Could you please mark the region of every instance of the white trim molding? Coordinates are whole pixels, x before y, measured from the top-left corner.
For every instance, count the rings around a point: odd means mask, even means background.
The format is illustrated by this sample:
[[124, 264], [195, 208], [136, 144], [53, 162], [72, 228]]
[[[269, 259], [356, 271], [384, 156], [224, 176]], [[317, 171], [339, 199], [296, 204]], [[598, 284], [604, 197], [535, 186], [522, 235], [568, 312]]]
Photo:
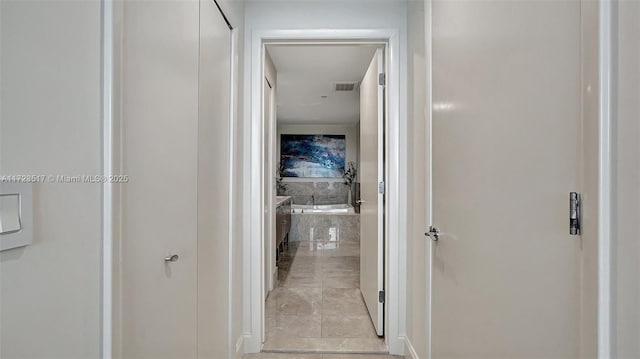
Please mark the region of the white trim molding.
[[228, 278], [227, 299], [229, 306], [227, 316], [228, 353], [233, 357], [237, 356], [238, 348], [238, 341], [242, 341], [242, 336], [234, 342], [233, 333], [233, 309], [238, 303], [234, 302], [233, 297], [234, 257], [234, 239], [235, 233], [234, 231], [235, 213], [236, 171], [237, 161], [236, 154], [234, 150], [236, 142], [237, 124], [236, 120], [237, 114], [237, 98], [236, 91], [238, 75], [238, 66], [236, 63], [238, 32], [236, 29], [230, 29], [230, 71], [231, 77], [229, 83], [229, 91], [230, 95], [229, 108], [229, 168], [228, 179], [229, 183], [228, 204], [229, 215], [228, 222]]
[[420, 359], [420, 358], [412, 344], [409, 339], [410, 338], [405, 338], [405, 350], [404, 357], [407, 359]]
[[[108, 176], [113, 174], [113, 77], [114, 68], [113, 59], [114, 29], [113, 0], [102, 0], [101, 7], [102, 37], [101, 35], [102, 69], [101, 117], [102, 123], [102, 175]], [[102, 277], [101, 320], [102, 324], [101, 333], [101, 355], [103, 359], [112, 359], [113, 309], [113, 282], [112, 278], [113, 270], [113, 185], [106, 180], [102, 187]]]
[[613, 301], [612, 280], [612, 196], [613, 190], [612, 173], [612, 146], [613, 126], [615, 119], [614, 93], [615, 83], [615, 66], [616, 60], [613, 46], [614, 42], [615, 17], [614, 13], [615, 7], [615, 0], [599, 0], [599, 7], [599, 132], [599, 169], [598, 194], [599, 198], [598, 235], [598, 359], [608, 359], [613, 357], [612, 312]]
[[252, 33], [250, 47], [246, 48], [245, 67], [246, 71], [245, 132], [246, 155], [244, 159], [244, 191], [247, 195], [244, 199], [246, 230], [243, 236], [244, 254], [244, 318], [245, 330], [244, 345], [245, 353], [255, 353], [261, 350], [264, 335], [263, 260], [263, 236], [261, 225], [264, 196], [261, 184], [263, 155], [262, 110], [262, 82], [265, 44], [285, 43], [296, 44], [314, 43], [333, 44], [378, 44], [386, 46], [386, 64], [388, 73], [387, 96], [388, 105], [387, 132], [387, 171], [385, 180], [388, 184], [386, 235], [386, 282], [387, 299], [385, 327], [385, 337], [391, 354], [403, 355], [405, 347], [406, 259], [406, 175], [407, 141], [406, 100], [402, 86], [406, 81], [406, 50], [401, 41], [398, 29], [297, 29], [293, 30], [257, 30]]

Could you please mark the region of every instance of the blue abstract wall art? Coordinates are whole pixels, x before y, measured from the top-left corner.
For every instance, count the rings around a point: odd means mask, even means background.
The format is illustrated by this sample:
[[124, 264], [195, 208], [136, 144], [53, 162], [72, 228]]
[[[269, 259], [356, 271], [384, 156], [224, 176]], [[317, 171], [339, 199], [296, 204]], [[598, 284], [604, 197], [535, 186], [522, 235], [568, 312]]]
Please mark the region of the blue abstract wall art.
[[297, 135], [283, 134], [281, 137], [281, 159], [284, 170], [283, 177], [307, 177], [338, 178], [344, 176], [345, 166], [345, 160], [346, 144], [345, 135]]

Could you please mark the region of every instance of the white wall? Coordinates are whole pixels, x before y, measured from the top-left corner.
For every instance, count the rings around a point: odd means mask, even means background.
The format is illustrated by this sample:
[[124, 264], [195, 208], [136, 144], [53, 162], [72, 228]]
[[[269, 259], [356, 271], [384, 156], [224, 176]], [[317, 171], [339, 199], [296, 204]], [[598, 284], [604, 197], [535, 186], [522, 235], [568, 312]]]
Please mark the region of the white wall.
[[407, 313], [407, 349], [404, 354], [408, 358], [428, 358], [429, 354], [428, 338], [429, 334], [428, 316], [429, 296], [429, 272], [430, 240], [423, 234], [426, 230], [428, 210], [427, 187], [427, 141], [426, 126], [430, 109], [427, 84], [428, 76], [427, 37], [426, 31], [428, 23], [426, 0], [417, 0], [408, 2], [408, 120], [409, 134], [408, 178], [409, 198], [413, 198], [409, 205], [407, 230]]
[[616, 142], [614, 159], [615, 183], [616, 190], [614, 196], [615, 210], [614, 214], [615, 260], [614, 274], [615, 298], [615, 322], [616, 339], [613, 344], [617, 358], [640, 358], [640, 280], [638, 276], [640, 272], [640, 202], [640, 45], [639, 37], [640, 31], [640, 1], [619, 1], [617, 14], [618, 22], [617, 87], [616, 85], [617, 99]]
[[[101, 35], [100, 2], [54, 1], [0, 1], [1, 88], [0, 139], [0, 175], [27, 174], [95, 175], [101, 173], [101, 122], [100, 118], [101, 62], [100, 39]], [[0, 252], [0, 358], [96, 358], [100, 356], [101, 248], [101, 186], [90, 184], [58, 184], [47, 183], [34, 185], [34, 242], [26, 247]]]
[[[349, 162], [354, 162], [358, 168], [359, 150], [359, 128], [357, 124], [351, 125], [328, 125], [296, 124], [285, 123], [287, 124], [278, 124], [277, 128], [276, 149], [276, 164], [279, 160], [281, 147], [280, 139], [282, 134], [315, 134], [338, 135], [345, 135], [346, 148], [345, 159], [345, 165]], [[290, 181], [293, 182], [306, 182], [323, 181], [327, 182], [336, 181], [342, 182], [343, 178], [288, 178], [284, 178], [284, 182]]]

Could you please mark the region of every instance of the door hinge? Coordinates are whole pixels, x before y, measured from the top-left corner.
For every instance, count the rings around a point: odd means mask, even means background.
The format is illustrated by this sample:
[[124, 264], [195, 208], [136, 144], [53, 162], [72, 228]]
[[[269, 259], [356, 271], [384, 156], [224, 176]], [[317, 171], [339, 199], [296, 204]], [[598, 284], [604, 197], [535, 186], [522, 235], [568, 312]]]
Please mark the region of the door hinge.
[[385, 183], [384, 181], [380, 181], [378, 186], [378, 190], [380, 194], [384, 194], [385, 192]]
[[379, 81], [378, 81], [380, 86], [385, 86], [386, 84], [386, 77], [384, 73], [380, 73], [379, 76]]
[[569, 218], [570, 226], [570, 235], [580, 235], [581, 231], [581, 205], [580, 194], [576, 192], [570, 192], [570, 214]]
[[380, 291], [379, 292], [379, 303], [384, 303], [385, 301], [385, 294], [384, 290]]

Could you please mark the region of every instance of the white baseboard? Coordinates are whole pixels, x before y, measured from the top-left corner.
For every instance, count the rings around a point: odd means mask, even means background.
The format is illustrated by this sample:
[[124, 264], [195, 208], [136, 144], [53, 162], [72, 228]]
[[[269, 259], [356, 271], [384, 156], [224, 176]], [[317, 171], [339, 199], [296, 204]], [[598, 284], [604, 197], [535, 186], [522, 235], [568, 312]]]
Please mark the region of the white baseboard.
[[244, 342], [244, 334], [241, 334], [237, 339], [235, 345], [235, 351], [233, 357], [235, 359], [240, 359], [243, 357], [244, 353], [244, 346], [243, 348]]
[[407, 337], [405, 337], [405, 358], [408, 359], [420, 359], [414, 348], [411, 343], [410, 339]]
[[249, 354], [258, 353], [260, 352], [262, 348], [262, 344], [260, 338], [256, 335], [251, 334], [253, 333], [244, 333], [243, 338], [244, 354]]
[[403, 356], [405, 352], [405, 337], [401, 336], [397, 336], [399, 337], [387, 337], [386, 343], [388, 347], [389, 351], [391, 355]]

